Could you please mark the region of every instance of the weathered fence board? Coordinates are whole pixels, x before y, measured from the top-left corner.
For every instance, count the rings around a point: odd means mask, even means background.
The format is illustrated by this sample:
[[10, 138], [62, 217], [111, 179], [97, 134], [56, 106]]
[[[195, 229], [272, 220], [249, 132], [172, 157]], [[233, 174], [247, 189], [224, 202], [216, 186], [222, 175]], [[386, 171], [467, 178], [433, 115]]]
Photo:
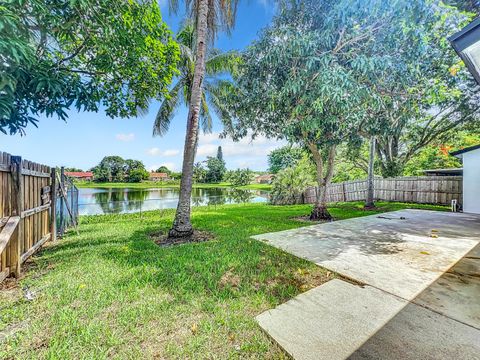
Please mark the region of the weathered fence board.
[[51, 171], [50, 167], [25, 160], [18, 156], [12, 156], [6, 153], [0, 152], [0, 218], [3, 225], [0, 229], [0, 281], [12, 274], [19, 277], [22, 263], [46, 242], [51, 236], [51, 202], [47, 194], [52, 188]]
[[[462, 202], [462, 184], [463, 178], [460, 176], [428, 176], [420, 177], [375, 178], [374, 183], [374, 198], [378, 201], [384, 201], [405, 202], [429, 204], [450, 205], [452, 200], [456, 199], [460, 205]], [[367, 180], [356, 180], [339, 183], [333, 183], [327, 187], [327, 202], [362, 201], [366, 199], [367, 187]], [[316, 194], [316, 187], [311, 187], [305, 192], [304, 197], [305, 203], [315, 203]]]

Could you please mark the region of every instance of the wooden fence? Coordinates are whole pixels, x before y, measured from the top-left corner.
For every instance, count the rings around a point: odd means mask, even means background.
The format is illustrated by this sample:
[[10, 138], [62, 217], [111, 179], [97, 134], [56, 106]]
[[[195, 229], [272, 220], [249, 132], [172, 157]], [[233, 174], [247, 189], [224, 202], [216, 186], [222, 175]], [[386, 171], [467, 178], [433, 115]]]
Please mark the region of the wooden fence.
[[55, 170], [47, 166], [24, 160], [20, 157], [0, 152], [0, 278], [0, 282], [9, 275], [19, 276], [21, 271], [21, 264], [47, 241], [51, 238], [55, 239], [56, 235], [55, 216], [55, 200], [56, 192], [51, 189], [56, 189]]
[[[450, 205], [452, 200], [456, 199], [460, 205], [462, 202], [462, 176], [427, 176], [423, 177], [374, 178], [374, 199], [380, 201], [409, 202], [414, 203], [430, 204]], [[362, 201], [366, 199], [367, 187], [367, 180], [357, 180], [338, 183], [334, 183], [327, 187], [327, 202], [335, 202]], [[304, 193], [304, 203], [311, 203], [315, 202], [317, 188], [311, 187]]]

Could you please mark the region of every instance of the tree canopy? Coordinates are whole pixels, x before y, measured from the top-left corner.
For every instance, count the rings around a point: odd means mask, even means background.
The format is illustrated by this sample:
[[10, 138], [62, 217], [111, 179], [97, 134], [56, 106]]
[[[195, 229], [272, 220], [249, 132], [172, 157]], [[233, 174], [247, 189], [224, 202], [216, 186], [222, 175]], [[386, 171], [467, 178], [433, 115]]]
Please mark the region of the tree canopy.
[[[310, 0], [284, 2], [272, 23], [243, 55], [243, 61], [235, 78], [236, 87], [223, 108], [227, 119], [226, 132], [238, 138], [246, 135], [250, 129], [254, 135], [263, 134], [270, 137], [285, 138], [308, 149], [317, 166], [317, 179], [320, 189], [319, 196], [332, 177], [337, 145], [344, 143], [358, 144], [363, 131], [375, 132], [382, 128], [387, 135], [398, 124], [384, 114], [389, 111], [402, 119], [414, 118], [418, 127], [432, 119], [431, 111], [445, 101], [459, 100], [459, 84], [448, 70], [452, 62], [443, 63], [452, 53], [437, 44], [448, 29], [453, 30], [452, 18], [457, 25], [462, 18], [456, 9], [445, 7], [439, 3], [425, 0], [412, 2], [406, 0], [391, 2], [379, 0], [329, 0], [321, 2]], [[437, 76], [446, 70], [450, 78]], [[326, 207], [319, 198], [317, 207]]]
[[126, 160], [119, 156], [105, 156], [96, 167], [92, 168], [94, 175], [94, 180], [98, 182], [139, 182], [148, 178], [148, 174], [143, 163], [138, 160], [126, 159]]
[[[179, 75], [171, 87], [168, 95], [162, 103], [156, 116], [153, 128], [153, 134], [156, 136], [162, 136], [166, 134], [177, 109], [181, 106], [188, 106], [190, 101], [191, 87], [193, 82], [193, 78], [196, 58], [195, 49], [195, 35], [193, 23], [188, 20], [185, 25], [177, 32], [176, 39], [180, 48]], [[201, 99], [200, 117], [201, 127], [204, 132], [210, 132], [212, 127], [212, 110], [220, 114], [218, 93], [228, 80], [221, 79], [222, 75], [229, 74], [235, 72], [239, 61], [239, 57], [236, 51], [224, 52], [214, 48], [208, 51], [205, 63], [205, 79], [203, 79], [203, 91]]]
[[286, 168], [295, 166], [298, 161], [304, 156], [305, 152], [304, 150], [298, 147], [288, 145], [277, 149], [272, 150], [268, 155], [269, 172], [275, 174], [282, 170]]
[[217, 157], [207, 157], [206, 164], [205, 182], [210, 183], [216, 183], [222, 181], [226, 172], [225, 160], [221, 160]]
[[166, 166], [163, 165], [161, 166], [160, 167], [156, 169], [156, 172], [171, 174], [173, 172]]
[[179, 55], [179, 50], [161, 16], [157, 1], [99, 0], [81, 0], [62, 2], [54, 1], [47, 4], [40, 0], [10, 0], [0, 6], [0, 124], [0, 131], [24, 134], [27, 126], [37, 125], [39, 118], [55, 116], [63, 120], [68, 119], [67, 111], [73, 108], [79, 111], [97, 111], [101, 108], [111, 117], [122, 117], [135, 116], [147, 108], [150, 98], [162, 99], [168, 92], [167, 88], [176, 72], [176, 66]]

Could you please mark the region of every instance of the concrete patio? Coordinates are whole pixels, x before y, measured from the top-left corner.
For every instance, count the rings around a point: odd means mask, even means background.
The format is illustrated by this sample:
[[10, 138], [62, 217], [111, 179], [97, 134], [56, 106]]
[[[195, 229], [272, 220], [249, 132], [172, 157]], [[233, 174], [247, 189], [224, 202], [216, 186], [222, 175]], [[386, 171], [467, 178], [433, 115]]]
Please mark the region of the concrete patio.
[[381, 358], [398, 359], [480, 359], [480, 261], [478, 256], [480, 239], [480, 216], [464, 214], [416, 210], [403, 210], [390, 213], [310, 226], [303, 228], [255, 236], [260, 240], [336, 272], [363, 285], [353, 285], [341, 280], [331, 281], [257, 317], [259, 324], [295, 359], [377, 359]]

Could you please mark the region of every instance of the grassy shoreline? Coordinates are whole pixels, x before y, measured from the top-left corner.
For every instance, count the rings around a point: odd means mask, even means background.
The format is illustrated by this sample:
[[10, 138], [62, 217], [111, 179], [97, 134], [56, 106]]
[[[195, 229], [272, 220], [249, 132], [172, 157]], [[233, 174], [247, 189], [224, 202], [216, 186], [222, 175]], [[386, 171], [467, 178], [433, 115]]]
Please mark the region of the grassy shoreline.
[[[177, 183], [171, 183], [153, 182], [145, 181], [147, 182], [135, 183], [111, 183], [81, 182], [75, 182], [75, 185], [79, 188], [125, 188], [140, 189], [163, 188], [179, 188], [181, 184]], [[232, 184], [224, 182], [220, 183], [199, 183], [193, 184], [193, 188], [235, 188]], [[263, 190], [267, 191], [271, 190], [271, 184], [250, 184], [245, 186], [235, 187], [236, 188], [242, 189], [259, 190]]]
[[[8, 335], [0, 348], [0, 358], [104, 359], [109, 358], [233, 358], [286, 359], [285, 353], [269, 339], [254, 320], [255, 316], [335, 277], [333, 273], [261, 242], [250, 239], [251, 235], [307, 226], [310, 222], [300, 222], [294, 219], [310, 212], [311, 205], [275, 206], [260, 204], [244, 204], [194, 208], [192, 219], [195, 228], [210, 232], [214, 237], [213, 241], [162, 248], [154, 244], [148, 234], [169, 230], [175, 210], [153, 211], [141, 214], [82, 216], [78, 235], [72, 231], [55, 243], [50, 243], [27, 264], [25, 276], [17, 286], [14, 282], [0, 292], [0, 334], [8, 334], [14, 329], [14, 335]], [[407, 208], [448, 210], [448, 207], [380, 202], [376, 211], [364, 211], [361, 203], [333, 204], [329, 209], [337, 220]], [[35, 295], [33, 301], [24, 300], [25, 288]]]

